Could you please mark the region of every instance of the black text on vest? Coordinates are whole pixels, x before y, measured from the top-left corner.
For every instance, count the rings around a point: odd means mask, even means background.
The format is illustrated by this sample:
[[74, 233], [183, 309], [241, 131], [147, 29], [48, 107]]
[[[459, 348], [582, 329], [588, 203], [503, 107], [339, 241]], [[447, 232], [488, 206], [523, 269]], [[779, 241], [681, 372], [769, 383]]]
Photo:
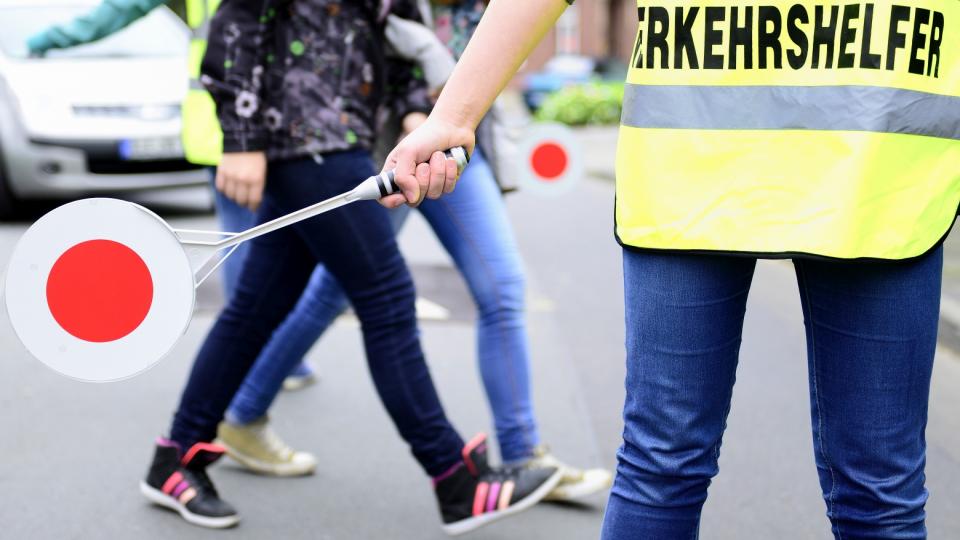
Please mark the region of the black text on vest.
[[[708, 6], [638, 6], [640, 26], [633, 56], [633, 66], [639, 69], [843, 69], [856, 68], [907, 72], [916, 75], [938, 77], [945, 20], [943, 13], [922, 8], [898, 5], [890, 6], [889, 24], [878, 24], [874, 3], [839, 5], [794, 5], [788, 8], [766, 5]], [[699, 19], [701, 31], [694, 30]]]

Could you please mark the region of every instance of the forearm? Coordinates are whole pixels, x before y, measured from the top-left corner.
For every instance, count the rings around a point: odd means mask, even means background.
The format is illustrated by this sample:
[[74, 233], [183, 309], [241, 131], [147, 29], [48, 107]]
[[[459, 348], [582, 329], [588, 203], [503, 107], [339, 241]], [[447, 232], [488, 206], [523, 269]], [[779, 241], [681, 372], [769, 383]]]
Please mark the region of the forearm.
[[65, 48], [93, 42], [115, 33], [141, 18], [166, 0], [105, 0], [89, 12], [68, 23], [53, 26], [29, 38], [27, 44], [32, 53], [40, 53], [56, 48]]
[[434, 108], [434, 116], [453, 125], [473, 130], [531, 52], [568, 6], [567, 0], [492, 0]]

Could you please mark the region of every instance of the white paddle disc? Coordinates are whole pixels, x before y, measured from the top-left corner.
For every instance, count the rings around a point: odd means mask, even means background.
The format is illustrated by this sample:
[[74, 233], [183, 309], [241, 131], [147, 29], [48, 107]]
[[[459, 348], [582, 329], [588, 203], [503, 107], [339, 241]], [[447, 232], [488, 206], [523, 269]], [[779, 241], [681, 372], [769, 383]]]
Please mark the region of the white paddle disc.
[[16, 334], [31, 354], [52, 369], [66, 376], [84, 381], [107, 382], [131, 377], [151, 367], [166, 355], [186, 330], [193, 312], [196, 281], [186, 254], [176, 234], [159, 216], [136, 204], [113, 199], [98, 198], [76, 201], [53, 210], [31, 226], [19, 241], [13, 253], [6, 277], [5, 292], [7, 311]]
[[565, 194], [575, 187], [584, 176], [584, 161], [580, 145], [573, 131], [564, 125], [556, 123], [537, 123], [530, 126], [518, 146], [518, 155], [521, 159], [518, 174], [522, 189], [528, 189], [538, 194], [552, 196]]

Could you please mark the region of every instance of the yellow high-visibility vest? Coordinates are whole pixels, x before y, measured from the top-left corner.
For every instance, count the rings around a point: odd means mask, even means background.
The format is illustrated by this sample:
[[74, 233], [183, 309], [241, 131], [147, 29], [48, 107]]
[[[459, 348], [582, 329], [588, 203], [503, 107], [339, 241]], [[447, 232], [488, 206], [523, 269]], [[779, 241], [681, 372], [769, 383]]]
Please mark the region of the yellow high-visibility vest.
[[186, 0], [187, 22], [191, 30], [191, 37], [188, 56], [190, 84], [189, 89], [182, 106], [182, 141], [186, 158], [191, 163], [214, 166], [219, 163], [222, 152], [222, 134], [214, 102], [199, 80], [202, 60], [205, 52], [210, 19], [215, 12], [220, 0]]
[[617, 160], [616, 232], [619, 242], [628, 247], [697, 252], [740, 252], [764, 257], [811, 255], [845, 259], [904, 259], [923, 255], [942, 240], [953, 224], [960, 201], [960, 0], [874, 0], [857, 3], [804, 0], [739, 1], [735, 0], [642, 0], [638, 2], [639, 29], [626, 86]]

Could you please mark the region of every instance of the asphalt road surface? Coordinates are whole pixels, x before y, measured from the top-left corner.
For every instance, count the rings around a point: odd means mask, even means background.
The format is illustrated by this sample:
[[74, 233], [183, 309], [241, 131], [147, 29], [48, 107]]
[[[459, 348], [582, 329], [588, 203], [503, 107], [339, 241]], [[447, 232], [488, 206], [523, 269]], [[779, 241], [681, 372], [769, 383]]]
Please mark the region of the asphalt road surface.
[[[228, 532], [208, 531], [187, 525], [173, 514], [147, 505], [136, 488], [147, 467], [153, 438], [166, 429], [189, 365], [221, 301], [219, 282], [202, 286], [198, 311], [188, 333], [165, 362], [137, 378], [114, 384], [83, 384], [63, 378], [29, 357], [16, 340], [3, 311], [0, 315], [0, 538], [21, 539], [124, 538], [341, 539], [444, 539], [429, 484], [405, 449], [378, 403], [365, 368], [357, 324], [344, 316], [309, 355], [323, 377], [317, 387], [281, 396], [272, 414], [275, 427], [293, 446], [315, 452], [321, 461], [316, 476], [298, 479], [271, 479], [246, 473], [227, 460], [212, 473], [222, 494], [244, 513], [240, 527]], [[620, 252], [612, 237], [613, 183], [598, 177], [557, 198], [521, 194], [509, 196], [509, 206], [529, 273], [529, 330], [533, 354], [536, 407], [544, 438], [560, 458], [580, 466], [613, 466], [622, 426], [623, 330]], [[805, 353], [800, 305], [790, 262], [761, 262], [750, 298], [737, 385], [721, 458], [721, 469], [703, 513], [703, 539], [813, 539], [830, 537], [816, 478], [810, 432]], [[465, 436], [491, 427], [474, 362], [474, 315], [461, 280], [421, 219], [414, 218], [403, 233], [402, 244], [417, 279], [421, 296], [435, 305], [422, 322], [423, 339], [431, 367], [449, 414]], [[960, 361], [944, 347], [937, 359], [928, 437], [929, 537], [959, 538], [960, 530]], [[605, 497], [598, 496], [582, 505], [545, 505], [472, 534], [475, 539], [586, 539], [598, 537]], [[4, 266], [25, 224], [0, 225], [0, 269]], [[214, 227], [211, 216], [179, 214], [169, 218], [179, 227]]]

